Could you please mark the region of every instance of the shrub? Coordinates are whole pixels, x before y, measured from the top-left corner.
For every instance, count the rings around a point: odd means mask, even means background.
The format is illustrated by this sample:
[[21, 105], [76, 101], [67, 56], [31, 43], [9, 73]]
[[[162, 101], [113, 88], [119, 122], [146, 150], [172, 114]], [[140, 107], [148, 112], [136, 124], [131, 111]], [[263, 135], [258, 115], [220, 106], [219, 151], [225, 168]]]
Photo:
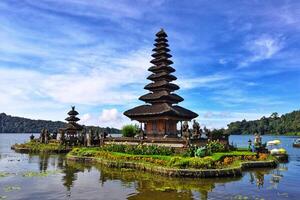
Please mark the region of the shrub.
[[123, 126], [121, 132], [122, 132], [122, 136], [125, 137], [133, 137], [137, 134], [139, 130], [138, 125], [130, 125], [132, 124]]
[[103, 150], [111, 152], [117, 152], [130, 154], [137, 155], [170, 155], [174, 154], [174, 150], [172, 148], [168, 147], [153, 145], [135, 145], [117, 144], [110, 144], [102, 147]]
[[168, 165], [172, 167], [185, 168], [191, 168], [202, 169], [206, 169], [213, 168], [214, 166], [214, 162], [210, 157], [200, 158], [195, 157], [193, 158], [192, 158], [173, 157], [172, 157], [168, 163]]
[[212, 153], [220, 152], [224, 152], [228, 150], [224, 147], [226, 146], [224, 145], [218, 141], [211, 141], [206, 144], [206, 149]]

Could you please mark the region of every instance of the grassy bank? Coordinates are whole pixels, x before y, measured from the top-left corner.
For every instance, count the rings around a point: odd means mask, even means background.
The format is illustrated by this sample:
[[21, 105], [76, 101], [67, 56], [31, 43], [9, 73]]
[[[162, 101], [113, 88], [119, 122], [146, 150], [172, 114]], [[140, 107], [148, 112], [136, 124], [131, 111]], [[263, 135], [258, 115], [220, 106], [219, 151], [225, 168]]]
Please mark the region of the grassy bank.
[[71, 149], [57, 142], [51, 141], [47, 144], [44, 144], [37, 141], [31, 141], [26, 143], [20, 144], [16, 144], [12, 146], [12, 150], [13, 149], [17, 151], [33, 153], [45, 152], [49, 152], [62, 153], [70, 151]]
[[223, 152], [213, 153], [212, 155], [203, 157], [187, 157], [180, 154], [162, 155], [139, 155], [127, 153], [110, 151], [100, 148], [75, 148], [67, 155], [68, 157], [87, 158], [97, 160], [104, 160], [111, 161], [119, 163], [129, 162], [146, 164], [146, 165], [162, 167], [178, 169], [221, 169], [233, 167], [238, 166], [243, 162], [252, 161], [268, 161], [273, 159], [272, 157], [266, 154], [259, 154], [259, 157], [256, 157], [256, 154], [248, 151], [239, 151]]

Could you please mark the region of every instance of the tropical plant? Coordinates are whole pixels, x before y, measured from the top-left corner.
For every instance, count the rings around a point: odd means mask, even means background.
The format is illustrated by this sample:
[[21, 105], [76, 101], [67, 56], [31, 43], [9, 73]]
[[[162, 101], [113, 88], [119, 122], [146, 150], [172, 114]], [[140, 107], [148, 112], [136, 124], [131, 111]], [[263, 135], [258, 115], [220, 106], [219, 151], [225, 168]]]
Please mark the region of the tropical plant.
[[137, 134], [139, 129], [138, 126], [139, 125], [134, 125], [131, 124], [123, 126], [121, 132], [122, 132], [122, 136], [125, 137], [133, 137]]

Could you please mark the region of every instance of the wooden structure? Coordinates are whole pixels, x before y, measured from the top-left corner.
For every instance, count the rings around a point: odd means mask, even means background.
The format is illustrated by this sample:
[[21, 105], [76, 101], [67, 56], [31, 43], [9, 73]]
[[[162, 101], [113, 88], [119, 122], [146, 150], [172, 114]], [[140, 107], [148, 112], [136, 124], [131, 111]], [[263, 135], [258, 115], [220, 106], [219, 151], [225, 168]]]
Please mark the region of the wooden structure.
[[179, 89], [179, 86], [171, 82], [177, 79], [174, 75], [170, 74], [176, 70], [170, 66], [173, 62], [168, 58], [171, 58], [167, 37], [167, 35], [162, 28], [156, 35], [156, 37], [152, 57], [155, 58], [150, 61], [153, 65], [147, 70], [153, 73], [146, 79], [153, 81], [143, 88], [150, 91], [150, 92], [138, 98], [146, 103], [145, 104], [126, 111], [124, 114], [131, 119], [139, 121], [141, 125], [144, 124], [144, 131], [147, 137], [177, 137], [177, 123], [180, 121], [189, 121], [198, 116], [196, 113], [174, 104], [178, 104], [184, 100], [183, 98], [173, 92]]
[[68, 122], [66, 128], [64, 130], [66, 134], [70, 136], [70, 135], [74, 135], [73, 136], [77, 134], [79, 130], [80, 131], [83, 130], [83, 127], [77, 123], [80, 119], [76, 116], [79, 114], [75, 109], [75, 106], [72, 106], [72, 109], [68, 112], [69, 118], [68, 116], [65, 120]]

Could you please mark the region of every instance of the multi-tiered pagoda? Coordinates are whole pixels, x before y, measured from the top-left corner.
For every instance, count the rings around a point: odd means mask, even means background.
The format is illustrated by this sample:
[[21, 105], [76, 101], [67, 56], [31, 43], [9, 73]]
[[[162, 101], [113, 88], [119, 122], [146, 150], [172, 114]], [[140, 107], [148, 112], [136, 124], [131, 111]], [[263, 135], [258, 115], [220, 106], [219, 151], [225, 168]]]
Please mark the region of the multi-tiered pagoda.
[[65, 127], [66, 134], [70, 135], [74, 135], [78, 133], [77, 132], [82, 130], [83, 128], [82, 126], [77, 123], [80, 119], [76, 116], [79, 114], [75, 109], [75, 106], [72, 106], [72, 109], [68, 112], [69, 118], [68, 116], [65, 120], [68, 122], [66, 128]]
[[136, 120], [144, 124], [144, 130], [147, 137], [164, 136], [177, 136], [177, 123], [180, 121], [189, 121], [199, 115], [191, 111], [177, 105], [172, 105], [183, 101], [183, 98], [173, 92], [179, 89], [179, 86], [171, 82], [177, 79], [174, 75], [170, 74], [176, 70], [170, 66], [173, 62], [168, 58], [171, 58], [167, 37], [167, 35], [162, 28], [156, 35], [156, 37], [152, 57], [155, 58], [149, 62], [155, 66], [151, 66], [148, 70], [153, 73], [146, 78], [152, 81], [152, 82], [143, 88], [151, 92], [140, 97], [139, 99], [145, 102], [145, 104], [126, 111], [124, 114], [132, 120]]

